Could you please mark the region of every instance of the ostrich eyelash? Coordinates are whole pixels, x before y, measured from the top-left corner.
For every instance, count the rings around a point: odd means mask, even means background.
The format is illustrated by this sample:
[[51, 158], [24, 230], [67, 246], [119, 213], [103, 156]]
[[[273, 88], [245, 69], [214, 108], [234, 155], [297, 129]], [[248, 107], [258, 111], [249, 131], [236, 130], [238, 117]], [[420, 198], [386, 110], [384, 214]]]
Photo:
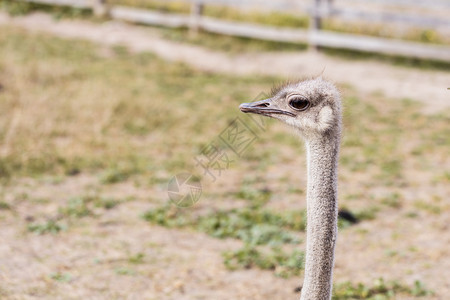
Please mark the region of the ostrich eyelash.
[[270, 98], [274, 97], [275, 96], [281, 91], [287, 87], [299, 81], [291, 80], [287, 80], [285, 81], [284, 81], [277, 83], [274, 84], [270, 91]]
[[303, 81], [311, 80], [314, 78], [312, 77], [303, 77], [305, 78], [291, 79], [279, 82], [274, 84], [270, 91], [269, 96], [271, 98], [275, 96], [283, 90], [291, 85], [293, 85]]

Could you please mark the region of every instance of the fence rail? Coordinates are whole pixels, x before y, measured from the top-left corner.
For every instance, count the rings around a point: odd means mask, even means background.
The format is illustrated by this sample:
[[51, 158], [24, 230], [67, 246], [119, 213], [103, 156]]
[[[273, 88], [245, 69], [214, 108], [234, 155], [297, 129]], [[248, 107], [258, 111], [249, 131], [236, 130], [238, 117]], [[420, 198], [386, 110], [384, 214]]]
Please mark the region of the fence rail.
[[[96, 15], [105, 16], [116, 19], [145, 24], [172, 27], [186, 27], [194, 31], [202, 30], [222, 34], [281, 42], [302, 43], [307, 43], [314, 47], [324, 47], [339, 48], [393, 55], [407, 56], [446, 61], [450, 61], [450, 47], [441, 45], [417, 43], [400, 40], [326, 31], [321, 28], [322, 20], [328, 18], [337, 18], [347, 20], [361, 20], [365, 22], [391, 23], [401, 23], [415, 27], [424, 28], [446, 29], [450, 31], [450, 19], [430, 16], [420, 16], [394, 12], [369, 12], [352, 8], [340, 8], [335, 5], [340, 1], [325, 0], [310, 0], [310, 5], [306, 6], [304, 2], [288, 0], [271, 1], [251, 0], [183, 0], [191, 5], [191, 14], [184, 14], [162, 13], [157, 11], [110, 4], [105, 0], [21, 0], [23, 1], [54, 5], [68, 6], [92, 9]], [[309, 15], [311, 20], [309, 29], [289, 28], [230, 21], [203, 16], [203, 7], [210, 4], [237, 7], [247, 7], [262, 6], [270, 10], [290, 10]], [[416, 0], [373, 0], [369, 3], [403, 6], [412, 5], [417, 8], [423, 8], [423, 2]], [[438, 0], [430, 0], [426, 2], [428, 8], [441, 10], [450, 9], [450, 1]], [[364, 0], [350, 0], [346, 1], [361, 4]], [[165, 0], [179, 2], [181, 0]]]
[[329, 12], [324, 13], [321, 15], [325, 18], [330, 16], [334, 16], [349, 20], [355, 19], [356, 20], [363, 20], [367, 22], [386, 23], [391, 23], [395, 22], [398, 23], [402, 23], [413, 24], [417, 26], [429, 28], [444, 27], [450, 27], [450, 19], [437, 19], [433, 17], [423, 16], [418, 16], [404, 15], [396, 13], [383, 12], [375, 14], [368, 12], [361, 11], [347, 8], [348, 9], [334, 9]]

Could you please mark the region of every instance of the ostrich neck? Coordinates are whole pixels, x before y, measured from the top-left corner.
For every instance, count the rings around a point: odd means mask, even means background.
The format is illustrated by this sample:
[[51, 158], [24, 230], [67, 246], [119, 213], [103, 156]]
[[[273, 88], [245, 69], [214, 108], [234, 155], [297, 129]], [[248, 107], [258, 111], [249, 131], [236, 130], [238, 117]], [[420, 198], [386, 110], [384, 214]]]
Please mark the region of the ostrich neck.
[[332, 279], [334, 260], [334, 252], [337, 234], [337, 166], [339, 147], [339, 137], [325, 136], [318, 140], [307, 141], [308, 171], [307, 198], [307, 238], [305, 272], [304, 284], [302, 289], [301, 300], [327, 300], [331, 299]]

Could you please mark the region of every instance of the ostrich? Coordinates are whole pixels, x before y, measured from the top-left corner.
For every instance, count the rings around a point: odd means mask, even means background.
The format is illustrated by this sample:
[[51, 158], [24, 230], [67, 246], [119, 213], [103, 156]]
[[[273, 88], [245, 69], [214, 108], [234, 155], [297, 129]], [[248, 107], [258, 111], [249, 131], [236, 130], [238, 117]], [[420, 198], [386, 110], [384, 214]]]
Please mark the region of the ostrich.
[[340, 94], [333, 84], [320, 78], [286, 83], [272, 90], [270, 98], [252, 103], [244, 103], [240, 105], [240, 110], [245, 113], [253, 113], [277, 119], [291, 126], [304, 139], [307, 152], [307, 234], [305, 271], [304, 282], [301, 295], [301, 300], [327, 300], [331, 299], [334, 252], [337, 235], [337, 169], [341, 130], [341, 111]]

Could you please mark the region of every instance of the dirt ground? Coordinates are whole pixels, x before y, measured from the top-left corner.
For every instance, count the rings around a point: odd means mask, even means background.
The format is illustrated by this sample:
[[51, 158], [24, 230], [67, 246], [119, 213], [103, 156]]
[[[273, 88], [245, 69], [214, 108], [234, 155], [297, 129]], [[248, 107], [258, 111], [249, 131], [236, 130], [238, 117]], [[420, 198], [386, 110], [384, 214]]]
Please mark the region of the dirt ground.
[[[170, 229], [150, 225], [139, 217], [142, 212], [155, 205], [147, 201], [147, 195], [164, 200], [166, 191], [137, 188], [128, 182], [100, 188], [96, 183], [99, 177], [87, 176], [77, 176], [59, 183], [41, 181], [23, 180], [6, 189], [6, 200], [14, 206], [14, 211], [4, 213], [0, 238], [1, 275], [2, 279], [0, 293], [7, 299], [108, 299], [296, 299], [294, 289], [301, 284], [297, 277], [286, 279], [275, 277], [272, 272], [257, 269], [229, 271], [224, 267], [221, 254], [224, 250], [237, 249], [242, 244], [234, 239], [219, 240], [197, 232]], [[335, 273], [337, 280], [370, 283], [382, 274], [385, 279], [395, 279], [401, 276], [403, 282], [424, 281], [436, 294], [425, 299], [445, 299], [450, 291], [448, 248], [450, 241], [447, 212], [432, 218], [420, 212], [421, 223], [414, 219], [405, 218], [395, 210], [388, 210], [375, 220], [341, 232], [338, 240]], [[65, 195], [93, 191], [106, 196], [110, 195], [116, 197], [134, 195], [135, 199], [100, 214], [95, 218], [84, 219], [68, 232], [62, 232], [57, 235], [44, 235], [28, 234], [24, 229], [34, 216], [57, 214], [58, 200], [63, 201]], [[129, 257], [138, 253], [144, 254], [144, 263], [130, 266]], [[50, 199], [49, 203], [26, 200], [24, 195], [32, 195], [34, 199]], [[56, 274], [71, 274], [68, 278], [62, 277], [57, 281], [50, 279]], [[207, 207], [211, 202], [202, 200], [198, 205]]]
[[[301, 285], [301, 278], [293, 277], [285, 279], [274, 276], [273, 272], [256, 269], [228, 271], [223, 265], [222, 251], [241, 248], [242, 242], [231, 238], [220, 240], [190, 229], [183, 230], [171, 229], [149, 224], [140, 217], [144, 211], [162, 204], [167, 198], [166, 184], [160, 184], [155, 189], [128, 181], [110, 185], [100, 184], [98, 175], [82, 174], [63, 178], [17, 179], [2, 187], [1, 196], [12, 208], [1, 210], [0, 245], [0, 299], [258, 299], [296, 299], [300, 295], [293, 290]], [[400, 99], [407, 98], [422, 102], [428, 114], [450, 107], [450, 72], [423, 70], [392, 66], [372, 61], [364, 63], [328, 57], [319, 53], [264, 53], [233, 55], [164, 40], [155, 30], [114, 22], [99, 24], [86, 21], [66, 20], [55, 21], [49, 15], [39, 14], [12, 18], [0, 12], [0, 25], [8, 24], [34, 31], [50, 33], [60, 37], [86, 39], [108, 45], [125, 45], [134, 51], [150, 51], [170, 61], [181, 61], [203, 70], [236, 74], [268, 74], [286, 77], [301, 74], [318, 74], [324, 70], [326, 76], [340, 83], [349, 85], [361, 95]], [[380, 217], [343, 230], [339, 235], [336, 252], [335, 280], [370, 283], [382, 276], [388, 280], [400, 279], [410, 285], [416, 280], [423, 282], [435, 294], [421, 299], [446, 300], [450, 294], [450, 260], [449, 187], [436, 180], [434, 170], [419, 171], [416, 165], [405, 166], [408, 188], [400, 209], [384, 208]], [[92, 194], [126, 199], [113, 209], [99, 209], [97, 216], [77, 219], [69, 231], [62, 231], [57, 234], [38, 235], [27, 231], [27, 226], [44, 217], [58, 215], [58, 210], [68, 195]], [[281, 172], [274, 166], [269, 169], [268, 179], [300, 174], [304, 161], [299, 161], [299, 167], [287, 165]], [[244, 176], [230, 172], [228, 176], [214, 186], [219, 194], [242, 182]], [[297, 198], [287, 197], [280, 201], [270, 201], [272, 207], [304, 206]], [[370, 179], [362, 176], [356, 180], [343, 180], [340, 190], [363, 183], [370, 187]], [[217, 203], [210, 199], [204, 199], [197, 204], [197, 208], [226, 205], [226, 198]], [[444, 155], [432, 161], [436, 168], [448, 168], [448, 158]], [[417, 198], [427, 199], [433, 194], [437, 200], [425, 200], [426, 207], [417, 208]], [[282, 183], [274, 183], [269, 187], [275, 194], [284, 188]], [[142, 254], [142, 262], [133, 264], [131, 258]], [[437, 214], [426, 208], [434, 206], [440, 210]], [[404, 216], [414, 210], [414, 218]], [[395, 299], [414, 299], [407, 296]], [[304, 233], [299, 233], [300, 238], [305, 239]]]

